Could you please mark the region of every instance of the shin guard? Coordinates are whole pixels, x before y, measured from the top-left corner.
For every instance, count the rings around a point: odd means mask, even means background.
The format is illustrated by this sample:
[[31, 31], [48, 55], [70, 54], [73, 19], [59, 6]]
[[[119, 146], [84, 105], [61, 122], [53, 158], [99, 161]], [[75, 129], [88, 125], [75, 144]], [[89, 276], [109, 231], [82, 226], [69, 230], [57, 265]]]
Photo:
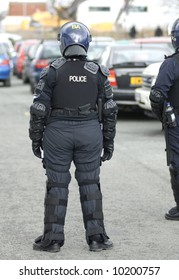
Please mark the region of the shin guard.
[[171, 165], [170, 165], [169, 169], [171, 177], [171, 186], [173, 191], [174, 199], [177, 205], [178, 211], [179, 209], [179, 168], [176, 168]]
[[83, 216], [84, 225], [86, 232], [86, 238], [88, 245], [90, 241], [90, 236], [94, 236], [98, 235], [103, 236], [107, 238], [107, 236], [105, 232], [103, 219], [102, 200], [102, 195], [99, 184], [91, 184], [89, 185], [81, 185], [80, 188], [80, 197], [81, 205]]
[[60, 183], [51, 182], [47, 181], [46, 193], [45, 197], [44, 206], [45, 209], [44, 214], [44, 232], [43, 239], [46, 240], [53, 240], [60, 241], [63, 246], [64, 242], [64, 227], [66, 212], [68, 197], [68, 186], [64, 184]]

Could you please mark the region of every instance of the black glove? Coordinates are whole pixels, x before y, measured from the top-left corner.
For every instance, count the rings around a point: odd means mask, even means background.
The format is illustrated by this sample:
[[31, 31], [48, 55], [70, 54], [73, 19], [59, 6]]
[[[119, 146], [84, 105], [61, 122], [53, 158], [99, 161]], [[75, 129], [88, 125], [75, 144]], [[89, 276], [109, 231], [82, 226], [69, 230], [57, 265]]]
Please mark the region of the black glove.
[[108, 142], [104, 142], [103, 145], [103, 149], [104, 149], [102, 158], [101, 159], [103, 162], [107, 160], [110, 160], [112, 158], [114, 149], [114, 142], [112, 141]]
[[41, 158], [42, 143], [41, 141], [32, 141], [32, 148], [33, 152], [36, 157]]

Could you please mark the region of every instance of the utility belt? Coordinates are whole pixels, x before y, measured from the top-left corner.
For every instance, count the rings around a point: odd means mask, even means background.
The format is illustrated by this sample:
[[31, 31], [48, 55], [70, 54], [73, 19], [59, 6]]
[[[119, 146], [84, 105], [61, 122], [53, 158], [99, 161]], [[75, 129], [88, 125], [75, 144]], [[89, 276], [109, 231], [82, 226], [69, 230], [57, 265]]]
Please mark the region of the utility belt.
[[95, 113], [97, 112], [96, 108], [92, 108], [91, 109], [90, 104], [86, 104], [82, 106], [80, 106], [76, 109], [70, 108], [64, 107], [66, 108], [55, 108], [51, 110], [51, 115], [52, 117], [65, 116], [78, 116], [82, 115], [83, 116], [87, 116], [91, 114], [91, 113]]

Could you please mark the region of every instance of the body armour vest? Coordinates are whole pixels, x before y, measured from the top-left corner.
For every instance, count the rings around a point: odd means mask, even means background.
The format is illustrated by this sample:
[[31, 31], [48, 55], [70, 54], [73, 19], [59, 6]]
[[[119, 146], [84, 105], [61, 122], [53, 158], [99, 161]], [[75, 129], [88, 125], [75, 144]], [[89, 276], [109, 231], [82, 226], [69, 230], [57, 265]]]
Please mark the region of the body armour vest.
[[[168, 99], [171, 104], [174, 108], [178, 107], [179, 109], [179, 76], [177, 80], [176, 79], [168, 94]], [[173, 56], [175, 60], [176, 58], [178, 65], [179, 68], [179, 53], [178, 53]]]
[[89, 104], [91, 109], [95, 109], [97, 100], [98, 92], [98, 73], [93, 73], [84, 68], [86, 61], [76, 60], [67, 60], [63, 65], [63, 66], [56, 70], [57, 72], [57, 81], [54, 87], [51, 106], [52, 106], [52, 109], [65, 109], [63, 108], [77, 109], [82, 106]]

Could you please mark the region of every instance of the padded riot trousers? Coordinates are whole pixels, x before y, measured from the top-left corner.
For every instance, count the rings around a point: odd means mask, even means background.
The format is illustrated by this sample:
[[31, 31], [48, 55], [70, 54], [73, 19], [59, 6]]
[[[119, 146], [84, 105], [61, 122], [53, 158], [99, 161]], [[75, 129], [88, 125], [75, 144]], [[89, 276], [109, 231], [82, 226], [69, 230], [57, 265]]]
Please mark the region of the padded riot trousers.
[[44, 154], [44, 161], [46, 169], [47, 180], [45, 200], [44, 204], [45, 208], [43, 239], [58, 240], [63, 246], [64, 240], [64, 229], [66, 212], [68, 200], [69, 184], [71, 180], [70, 168], [73, 161], [75, 168], [75, 177], [78, 183], [82, 211], [87, 243], [89, 244], [90, 236], [101, 234], [101, 235], [106, 236], [103, 219], [102, 200], [102, 196], [99, 179], [100, 171], [100, 163], [103, 141], [102, 133], [99, 122], [96, 118], [95, 120], [83, 121], [59, 121], [53, 122], [47, 125], [44, 132], [43, 146]]

